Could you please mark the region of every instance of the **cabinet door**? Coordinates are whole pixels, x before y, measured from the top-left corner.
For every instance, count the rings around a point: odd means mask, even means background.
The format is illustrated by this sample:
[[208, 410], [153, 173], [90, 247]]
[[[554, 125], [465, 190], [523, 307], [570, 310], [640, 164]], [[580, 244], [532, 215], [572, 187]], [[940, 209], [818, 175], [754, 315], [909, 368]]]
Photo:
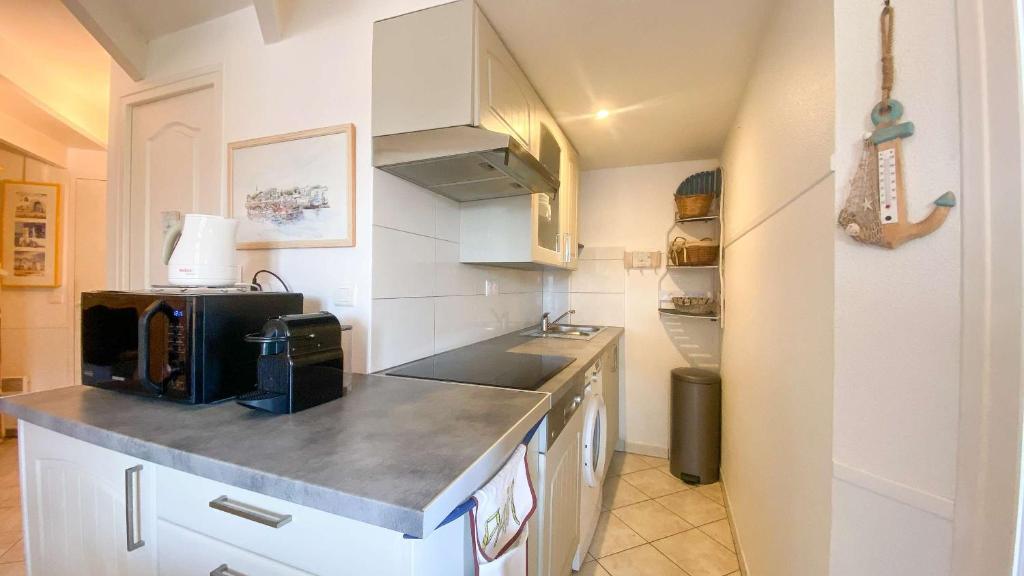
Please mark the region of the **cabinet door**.
[[550, 575], [570, 574], [573, 560], [579, 541], [580, 488], [582, 460], [581, 446], [582, 436], [582, 412], [572, 417], [576, 422], [562, 431], [555, 445], [546, 455], [545, 467], [550, 475], [550, 480], [545, 483], [544, 532], [544, 547], [543, 559], [546, 563], [546, 573]]
[[22, 443], [22, 485], [26, 515], [26, 548], [32, 576], [44, 576], [73, 574], [87, 576], [142, 576], [155, 574], [156, 543], [154, 495], [156, 466], [151, 464], [23, 422], [18, 432]]
[[533, 135], [532, 104], [537, 98], [528, 80], [483, 14], [477, 8], [478, 52], [478, 80], [480, 125], [489, 130], [512, 135], [529, 150], [533, 149]]
[[578, 247], [579, 240], [578, 229], [579, 162], [577, 154], [567, 142], [563, 146], [563, 161], [564, 165], [561, 171], [560, 203], [561, 223], [564, 244], [563, 257], [563, 267], [574, 270], [578, 267], [579, 252]]

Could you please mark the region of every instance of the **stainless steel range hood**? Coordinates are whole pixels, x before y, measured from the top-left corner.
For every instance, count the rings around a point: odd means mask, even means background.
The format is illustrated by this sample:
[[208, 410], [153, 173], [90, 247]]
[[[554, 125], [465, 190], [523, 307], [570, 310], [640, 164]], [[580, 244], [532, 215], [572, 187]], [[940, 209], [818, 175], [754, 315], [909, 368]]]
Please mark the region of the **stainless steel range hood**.
[[559, 187], [559, 176], [539, 161], [516, 139], [509, 135], [471, 126], [452, 127], [374, 137], [374, 166], [401, 178], [459, 202], [541, 193], [556, 195]]

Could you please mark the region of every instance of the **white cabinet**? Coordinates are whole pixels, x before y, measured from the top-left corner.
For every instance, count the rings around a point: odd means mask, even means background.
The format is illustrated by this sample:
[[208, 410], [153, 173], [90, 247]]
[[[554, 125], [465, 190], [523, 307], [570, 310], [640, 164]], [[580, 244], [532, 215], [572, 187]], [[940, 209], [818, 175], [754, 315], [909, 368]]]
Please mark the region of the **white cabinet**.
[[159, 558], [159, 576], [194, 576], [198, 575], [223, 576], [297, 576], [310, 574], [269, 559], [263, 556], [206, 536], [200, 533], [160, 519], [158, 526], [158, 537], [160, 541]]
[[534, 132], [534, 109], [540, 101], [529, 82], [493, 28], [480, 11], [475, 9], [477, 28], [478, 47], [477, 60], [477, 88], [479, 96], [479, 125], [489, 130], [508, 134], [513, 136], [536, 156], [538, 141]]
[[142, 576], [156, 574], [155, 490], [156, 466], [142, 461], [43, 429], [22, 421], [19, 430], [22, 454], [22, 477], [23, 503], [26, 514], [26, 545], [28, 565], [32, 576], [61, 576], [71, 574], [86, 576]]
[[547, 452], [542, 464], [545, 468], [543, 474], [547, 477], [541, 497], [544, 529], [542, 533], [541, 572], [550, 576], [570, 574], [573, 560], [580, 538], [580, 490], [582, 459], [582, 437], [583, 413], [578, 410]]
[[577, 269], [579, 256], [578, 245], [579, 241], [578, 220], [579, 170], [579, 162], [577, 153], [566, 140], [563, 145], [563, 156], [561, 173], [562, 177], [559, 196], [560, 208], [560, 225], [564, 248], [562, 267], [573, 270]]

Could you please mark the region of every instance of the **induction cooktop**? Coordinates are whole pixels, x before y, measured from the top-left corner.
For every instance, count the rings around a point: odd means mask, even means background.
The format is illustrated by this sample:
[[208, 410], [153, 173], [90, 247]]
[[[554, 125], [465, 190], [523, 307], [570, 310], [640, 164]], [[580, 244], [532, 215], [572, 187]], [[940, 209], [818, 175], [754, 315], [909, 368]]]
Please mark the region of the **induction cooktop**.
[[535, 390], [575, 360], [571, 357], [518, 353], [502, 351], [484, 351], [471, 346], [454, 350], [412, 362], [388, 371], [387, 375], [475, 384], [489, 386], [527, 390]]

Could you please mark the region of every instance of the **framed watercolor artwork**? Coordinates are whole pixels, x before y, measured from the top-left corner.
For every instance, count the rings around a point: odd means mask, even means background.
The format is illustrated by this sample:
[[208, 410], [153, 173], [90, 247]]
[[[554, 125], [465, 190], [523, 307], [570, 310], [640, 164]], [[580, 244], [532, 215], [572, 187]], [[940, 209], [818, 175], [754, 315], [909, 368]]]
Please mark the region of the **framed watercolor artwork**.
[[55, 287], [60, 285], [60, 216], [61, 188], [59, 184], [16, 181], [4, 181], [2, 185], [2, 247], [0, 251], [3, 267], [7, 274], [3, 279], [4, 286], [23, 287]]
[[335, 126], [230, 143], [228, 147], [228, 199], [230, 216], [238, 220], [237, 245], [239, 249], [355, 246], [355, 150], [354, 127], [351, 123]]

